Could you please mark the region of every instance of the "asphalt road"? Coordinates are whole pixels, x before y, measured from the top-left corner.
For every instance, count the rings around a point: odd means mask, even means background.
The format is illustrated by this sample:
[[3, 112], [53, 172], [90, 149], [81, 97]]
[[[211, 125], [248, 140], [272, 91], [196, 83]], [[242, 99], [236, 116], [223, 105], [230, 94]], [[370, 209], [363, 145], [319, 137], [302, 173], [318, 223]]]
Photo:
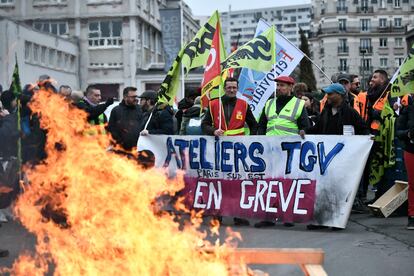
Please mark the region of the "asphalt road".
[[[291, 228], [286, 228], [281, 224], [274, 227], [263, 229], [257, 229], [251, 226], [234, 227], [235, 230], [241, 233], [243, 240], [239, 246], [244, 247], [267, 248], [322, 248], [325, 252], [325, 259], [324, 268], [329, 275], [387, 275], [410, 276], [414, 275], [414, 269], [412, 263], [414, 259], [414, 231], [405, 230], [407, 217], [376, 218], [367, 213], [362, 215], [352, 215], [346, 229], [341, 231], [333, 231], [329, 229], [308, 231], [304, 225], [297, 225]], [[16, 222], [10, 222], [2, 225], [0, 229], [0, 248], [7, 248], [10, 252], [10, 256], [6, 258], [0, 258], [0, 267], [11, 266], [15, 258], [24, 250], [34, 250], [35, 238]], [[287, 265], [275, 265], [271, 266], [254, 266], [255, 269], [260, 269], [272, 275], [304, 275], [298, 267]], [[232, 225], [232, 220], [225, 217], [221, 231], [224, 236], [225, 228]]]

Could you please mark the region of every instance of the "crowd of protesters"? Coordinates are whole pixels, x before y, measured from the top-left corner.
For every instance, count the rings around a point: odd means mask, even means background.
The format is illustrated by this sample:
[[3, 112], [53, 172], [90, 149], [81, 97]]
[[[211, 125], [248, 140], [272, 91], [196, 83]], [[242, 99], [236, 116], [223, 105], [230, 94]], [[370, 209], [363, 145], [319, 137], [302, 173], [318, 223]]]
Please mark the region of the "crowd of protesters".
[[[35, 165], [47, 156], [44, 150], [47, 133], [41, 129], [38, 116], [32, 113], [28, 105], [33, 95], [41, 89], [46, 89], [62, 96], [75, 106], [86, 111], [88, 115], [87, 120], [92, 125], [101, 126], [99, 133], [93, 134], [111, 135], [113, 150], [133, 157], [139, 136], [165, 134], [226, 136], [245, 135], [265, 135], [269, 136], [290, 135], [299, 135], [304, 139], [306, 134], [341, 135], [378, 135], [382, 122], [381, 114], [385, 102], [389, 101], [395, 112], [393, 116], [397, 118], [395, 126], [395, 135], [404, 150], [403, 155], [409, 182], [408, 203], [408, 224], [407, 229], [414, 230], [414, 108], [412, 95], [406, 95], [398, 100], [390, 98], [388, 74], [382, 70], [377, 70], [370, 76], [367, 91], [362, 91], [358, 75], [337, 74], [333, 76], [332, 84], [322, 89], [322, 94], [309, 91], [305, 83], [298, 83], [290, 76], [280, 76], [275, 79], [277, 86], [276, 92], [267, 102], [257, 122], [247, 102], [237, 97], [238, 88], [238, 79], [228, 78], [224, 84], [225, 95], [220, 99], [211, 100], [206, 108], [201, 105], [200, 91], [186, 91], [186, 97], [179, 102], [177, 110], [166, 104], [157, 103], [157, 95], [155, 91], [140, 91], [135, 87], [127, 87], [123, 90], [121, 103], [112, 109], [108, 119], [104, 111], [115, 102], [113, 98], [102, 100], [100, 88], [91, 84], [84, 92], [72, 91], [71, 86], [64, 84], [57, 89], [48, 75], [42, 75], [36, 83], [25, 85], [20, 96], [20, 133], [18, 129], [17, 98], [11, 91], [0, 89], [1, 96], [0, 111], [0, 181], [2, 189], [0, 193], [0, 223], [7, 221], [8, 212], [3, 210], [8, 207], [19, 192], [18, 177], [17, 173], [19, 165], [16, 141], [21, 138], [22, 151], [21, 162], [27, 165]], [[367, 164], [354, 205], [353, 212], [366, 212], [367, 197], [370, 169]], [[383, 178], [375, 187], [377, 191], [374, 200], [380, 197], [391, 185], [394, 168], [388, 168]], [[254, 224], [257, 228], [275, 225], [273, 221], [264, 221]], [[248, 225], [249, 221], [239, 218], [234, 218], [235, 225]], [[0, 256], [8, 255], [6, 251], [0, 249]], [[372, 152], [376, 151], [378, 146], [375, 141]], [[293, 222], [285, 222], [285, 226], [293, 226]], [[368, 159], [375, 158], [373, 152]], [[315, 229], [310, 224], [307, 229]], [[7, 186], [10, 191], [4, 192]]]

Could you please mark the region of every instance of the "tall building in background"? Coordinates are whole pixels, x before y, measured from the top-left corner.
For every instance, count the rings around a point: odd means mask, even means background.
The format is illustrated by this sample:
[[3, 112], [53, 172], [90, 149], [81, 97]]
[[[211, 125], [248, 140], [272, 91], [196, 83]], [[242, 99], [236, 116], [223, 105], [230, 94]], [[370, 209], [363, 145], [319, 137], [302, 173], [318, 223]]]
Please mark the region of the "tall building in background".
[[244, 10], [231, 10], [221, 13], [222, 27], [224, 39], [227, 44], [226, 47], [229, 50], [237, 41], [239, 46], [244, 44], [253, 38], [254, 36], [257, 24], [260, 18], [264, 18], [269, 24], [274, 24], [278, 30], [280, 32], [293, 43], [298, 46], [300, 42], [299, 27], [307, 33], [310, 29], [310, 24], [311, 4], [304, 4], [302, 5], [297, 5]]
[[[357, 74], [362, 78], [362, 83], [366, 89], [368, 76], [376, 69], [385, 69], [391, 76], [402, 63], [407, 53], [407, 45], [405, 39], [407, 26], [414, 23], [414, 0], [340, 0], [336, 1], [318, 0], [312, 0], [312, 16], [311, 31], [309, 40], [311, 45], [313, 59], [321, 66], [328, 76], [341, 72]], [[329, 83], [322, 73], [315, 72], [319, 87]]]
[[[17, 0], [1, 0], [0, 5], [0, 16], [4, 16], [25, 24], [40, 32], [47, 33], [57, 38], [61, 37], [76, 43], [79, 49], [79, 65], [77, 69], [79, 76], [79, 87], [84, 90], [88, 84], [97, 84], [101, 89], [103, 97], [112, 97], [119, 96], [123, 87], [133, 85], [145, 90], [148, 84], [152, 88], [157, 88], [165, 76], [160, 14], [158, 10], [173, 5], [183, 6], [184, 30], [184, 39], [187, 40], [195, 34], [199, 27], [196, 21], [192, 18], [191, 9], [181, 0]], [[24, 64], [37, 63], [42, 64], [57, 73], [62, 70], [60, 63], [65, 62], [66, 56], [63, 51], [41, 43], [33, 43], [33, 39], [30, 35], [26, 38]], [[141, 76], [142, 72], [150, 74]]]

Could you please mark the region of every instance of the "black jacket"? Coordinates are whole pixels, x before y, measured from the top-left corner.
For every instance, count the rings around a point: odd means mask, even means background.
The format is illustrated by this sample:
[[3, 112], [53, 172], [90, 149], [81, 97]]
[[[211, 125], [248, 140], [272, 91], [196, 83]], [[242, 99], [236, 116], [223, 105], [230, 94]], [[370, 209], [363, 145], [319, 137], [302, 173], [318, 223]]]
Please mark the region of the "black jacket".
[[[236, 97], [229, 97], [225, 95], [222, 98], [222, 102], [226, 123], [229, 124], [237, 99]], [[204, 117], [201, 124], [202, 129], [204, 134], [209, 135], [214, 135], [215, 129], [210, 110], [209, 107]], [[255, 135], [257, 132], [257, 123], [255, 118], [249, 106], [246, 113], [245, 123], [246, 122], [250, 130], [250, 135]]]
[[[306, 108], [303, 108], [302, 112], [300, 116], [297, 121], [297, 123], [299, 130], [305, 130], [310, 127], [310, 123], [308, 115]], [[278, 96], [276, 102], [276, 113], [280, 113], [283, 108], [294, 96]], [[265, 113], [264, 109], [259, 120], [259, 124], [258, 133], [260, 135], [265, 135], [267, 130], [267, 124], [268, 122], [267, 117]]]
[[410, 138], [408, 138], [408, 134], [410, 131], [411, 140], [414, 142], [414, 105], [408, 105], [402, 109], [400, 115], [397, 120], [396, 124], [397, 134], [398, 138], [402, 141], [404, 146], [403, 146], [406, 151], [414, 154], [414, 143], [410, 142]]
[[111, 134], [115, 141], [125, 149], [129, 150], [136, 146], [143, 118], [143, 113], [140, 106], [127, 106], [123, 100], [120, 104], [112, 109], [107, 129]]
[[0, 118], [0, 158], [7, 159], [11, 157], [17, 157], [17, 142], [19, 137], [19, 133], [17, 127], [17, 113], [12, 113]]
[[340, 107], [338, 107], [338, 112], [334, 115], [333, 115], [331, 106], [327, 104], [322, 111], [317, 120], [314, 126], [310, 127], [305, 133], [312, 134], [322, 134], [339, 135], [343, 135], [343, 125], [352, 125], [354, 129], [356, 135], [369, 135], [369, 129], [364, 121], [361, 117], [356, 110], [351, 107], [344, 101]]
[[[92, 122], [96, 125], [100, 124], [99, 120], [99, 116], [104, 113], [104, 112], [108, 106], [105, 103], [99, 104], [95, 106], [90, 105], [86, 100], [83, 99], [76, 103], [77, 108], [85, 110], [88, 114], [87, 118], [88, 122]], [[105, 115], [104, 116], [104, 121], [106, 124], [107, 120], [107, 119]]]
[[142, 131], [151, 113], [153, 114], [149, 123], [147, 127], [149, 134], [157, 134], [174, 135], [174, 125], [173, 118], [174, 112], [171, 106], [164, 104], [157, 104], [152, 111], [144, 113], [144, 116], [141, 127]]

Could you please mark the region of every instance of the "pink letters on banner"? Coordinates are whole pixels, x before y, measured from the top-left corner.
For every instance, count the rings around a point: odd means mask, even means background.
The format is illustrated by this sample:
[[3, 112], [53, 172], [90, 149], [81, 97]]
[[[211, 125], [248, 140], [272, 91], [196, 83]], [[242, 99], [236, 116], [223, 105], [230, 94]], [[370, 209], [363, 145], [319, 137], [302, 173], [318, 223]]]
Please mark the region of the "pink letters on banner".
[[190, 209], [203, 210], [206, 215], [217, 215], [264, 219], [274, 220], [276, 219], [287, 222], [304, 222], [311, 221], [313, 217], [315, 199], [316, 181], [307, 179], [261, 179], [239, 180], [206, 179], [201, 178], [185, 177], [185, 187], [181, 194], [186, 196], [185, 203]]

